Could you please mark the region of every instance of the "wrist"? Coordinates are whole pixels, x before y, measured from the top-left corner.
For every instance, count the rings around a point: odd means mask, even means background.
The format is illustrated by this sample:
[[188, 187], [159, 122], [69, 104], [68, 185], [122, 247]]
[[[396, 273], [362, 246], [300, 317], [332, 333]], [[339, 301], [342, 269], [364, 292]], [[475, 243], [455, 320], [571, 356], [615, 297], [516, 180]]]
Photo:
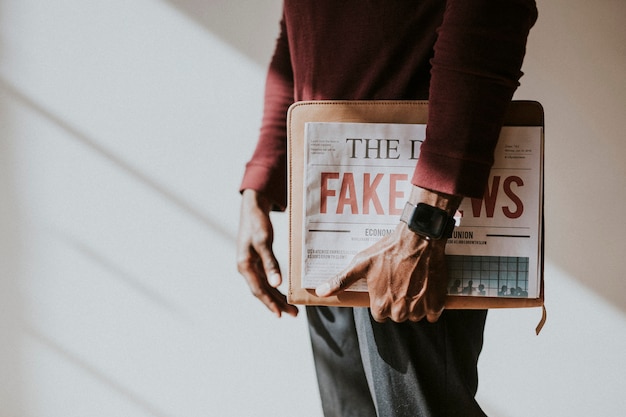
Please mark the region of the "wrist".
[[451, 237], [455, 224], [454, 216], [462, 200], [462, 197], [443, 193], [414, 186], [408, 201], [405, 206], [400, 219], [412, 232], [429, 240], [440, 240], [445, 241]]
[[268, 213], [271, 211], [272, 205], [271, 201], [257, 191], [253, 189], [244, 189], [242, 192], [243, 203], [249, 206], [255, 207], [261, 210], [266, 213]]
[[409, 203], [415, 206], [419, 203], [424, 203], [443, 210], [450, 216], [454, 216], [464, 197], [456, 195], [452, 195], [436, 191], [423, 188], [413, 185], [410, 196], [408, 200]]

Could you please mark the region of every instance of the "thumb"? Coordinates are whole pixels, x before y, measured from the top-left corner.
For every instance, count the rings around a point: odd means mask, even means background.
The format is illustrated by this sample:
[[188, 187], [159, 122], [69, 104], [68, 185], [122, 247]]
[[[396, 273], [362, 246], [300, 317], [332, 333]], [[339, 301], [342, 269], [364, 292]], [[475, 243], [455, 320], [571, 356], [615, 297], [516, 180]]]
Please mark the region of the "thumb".
[[338, 294], [346, 289], [355, 282], [361, 278], [364, 278], [367, 272], [366, 264], [358, 264], [347, 268], [343, 271], [320, 285], [315, 289], [317, 297], [327, 297]]
[[265, 245], [262, 245], [256, 249], [261, 259], [261, 261], [265, 274], [270, 285], [275, 288], [281, 285], [282, 281], [279, 264], [272, 251], [271, 248]]

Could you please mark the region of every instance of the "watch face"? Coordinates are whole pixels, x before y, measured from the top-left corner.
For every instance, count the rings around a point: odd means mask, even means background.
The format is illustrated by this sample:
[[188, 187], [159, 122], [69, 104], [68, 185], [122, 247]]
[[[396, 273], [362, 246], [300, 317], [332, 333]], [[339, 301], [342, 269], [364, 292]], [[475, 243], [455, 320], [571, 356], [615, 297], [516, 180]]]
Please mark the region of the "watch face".
[[436, 208], [422, 203], [419, 203], [415, 208], [409, 224], [411, 230], [429, 237], [440, 238], [443, 234], [447, 218], [447, 214], [442, 210]]

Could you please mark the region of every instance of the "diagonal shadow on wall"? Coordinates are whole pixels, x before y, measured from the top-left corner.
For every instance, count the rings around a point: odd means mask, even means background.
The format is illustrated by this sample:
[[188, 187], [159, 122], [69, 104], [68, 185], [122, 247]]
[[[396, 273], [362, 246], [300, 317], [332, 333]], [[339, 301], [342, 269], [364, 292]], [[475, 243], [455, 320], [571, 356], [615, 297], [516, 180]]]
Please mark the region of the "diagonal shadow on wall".
[[105, 158], [115, 165], [123, 172], [135, 179], [172, 204], [176, 206], [188, 215], [213, 232], [218, 234], [222, 238], [234, 245], [235, 243], [235, 236], [221, 224], [194, 207], [172, 191], [161, 185], [120, 157], [116, 155], [85, 134], [58, 117], [48, 110], [24, 94], [5, 80], [0, 77], [0, 88], [21, 103], [50, 121], [65, 131], [72, 137], [96, 153]]
[[25, 331], [28, 336], [49, 350], [65, 360], [67, 363], [110, 389], [148, 415], [155, 417], [170, 417], [170, 415], [159, 409], [148, 400], [142, 397], [112, 377], [99, 370], [96, 366], [79, 357], [76, 353], [72, 352], [35, 328], [31, 327], [25, 327]]
[[271, 54], [274, 40], [278, 34], [282, 3], [280, 0], [262, 1], [249, 0], [242, 3], [225, 0], [167, 0], [169, 4], [180, 11], [193, 21], [212, 33], [216, 35], [259, 65], [265, 67], [269, 61]]
[[53, 234], [58, 241], [79, 254], [86, 259], [90, 261], [104, 271], [108, 272], [110, 276], [122, 282], [127, 288], [140, 295], [162, 309], [166, 311], [179, 320], [183, 320], [183, 311], [171, 302], [164, 296], [144, 283], [144, 280], [134, 276], [113, 261], [97, 251], [86, 242], [79, 239], [64, 232], [58, 231], [53, 231]]

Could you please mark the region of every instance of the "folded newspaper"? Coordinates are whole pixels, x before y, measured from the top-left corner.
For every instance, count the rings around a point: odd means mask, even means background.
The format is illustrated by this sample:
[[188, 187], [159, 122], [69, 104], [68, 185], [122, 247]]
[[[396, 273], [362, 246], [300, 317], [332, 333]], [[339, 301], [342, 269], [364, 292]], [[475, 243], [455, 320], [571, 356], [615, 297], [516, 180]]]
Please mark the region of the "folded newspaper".
[[[404, 204], [410, 193], [410, 182], [425, 134], [425, 124], [310, 122], [304, 125], [303, 209], [301, 263], [301, 286], [306, 289], [313, 289], [346, 267], [354, 255], [393, 231], [398, 223]], [[495, 153], [495, 160], [483, 199], [464, 199], [456, 217], [456, 227], [446, 247], [449, 282], [449, 295], [473, 297], [539, 298], [541, 289], [542, 263], [543, 128], [539, 126], [504, 126]], [[361, 280], [350, 287], [347, 291], [367, 291], [367, 283]]]

